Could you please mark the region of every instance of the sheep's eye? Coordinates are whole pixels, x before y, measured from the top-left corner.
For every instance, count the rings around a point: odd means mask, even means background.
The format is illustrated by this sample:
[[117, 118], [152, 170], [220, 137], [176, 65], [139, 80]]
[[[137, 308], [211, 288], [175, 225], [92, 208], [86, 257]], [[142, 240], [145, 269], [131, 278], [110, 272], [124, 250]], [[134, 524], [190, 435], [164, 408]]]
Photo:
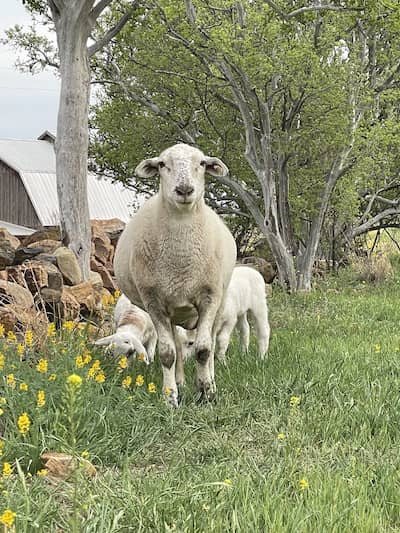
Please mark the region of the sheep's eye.
[[165, 163], [161, 161], [160, 161], [158, 165], [160, 167], [158, 168], [162, 168], [165, 167]]
[[203, 159], [200, 163], [201, 166], [205, 167], [206, 165], [206, 161], [204, 160]]
[[188, 344], [188, 346], [193, 346], [194, 344], [194, 342], [193, 341], [189, 341]]

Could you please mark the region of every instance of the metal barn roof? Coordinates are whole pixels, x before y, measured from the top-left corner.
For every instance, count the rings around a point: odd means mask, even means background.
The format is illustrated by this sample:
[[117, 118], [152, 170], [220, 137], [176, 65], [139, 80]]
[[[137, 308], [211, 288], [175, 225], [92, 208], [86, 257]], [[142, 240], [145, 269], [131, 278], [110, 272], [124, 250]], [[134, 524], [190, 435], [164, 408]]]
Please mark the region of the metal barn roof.
[[14, 224], [1, 220], [0, 221], [0, 228], [4, 228], [11, 234], [15, 236], [25, 236], [33, 234], [36, 230], [34, 229]]
[[[45, 140], [37, 140], [33, 141], [0, 139], [0, 159], [13, 169], [18, 172], [42, 225], [46, 226], [58, 224], [58, 204], [56, 180], [56, 169], [55, 154], [53, 144]], [[130, 219], [138, 200], [136, 193], [123, 187], [122, 183], [112, 183], [110, 179], [96, 177], [93, 173], [88, 173], [88, 196], [90, 219], [105, 219], [118, 218], [125, 222]]]

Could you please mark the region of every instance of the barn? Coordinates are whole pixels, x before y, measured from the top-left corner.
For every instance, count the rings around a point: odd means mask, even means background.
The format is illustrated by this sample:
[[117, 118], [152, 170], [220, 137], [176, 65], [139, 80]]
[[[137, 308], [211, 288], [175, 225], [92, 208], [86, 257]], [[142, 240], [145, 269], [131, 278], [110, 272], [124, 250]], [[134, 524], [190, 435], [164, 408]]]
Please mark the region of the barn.
[[[46, 131], [36, 140], [22, 140], [0, 139], [0, 225], [6, 225], [10, 228], [19, 227], [38, 229], [45, 227], [59, 225], [59, 214], [56, 181], [56, 167], [54, 147], [55, 136]], [[91, 220], [101, 220], [117, 218], [125, 222], [129, 220], [137, 206], [138, 200], [136, 193], [124, 187], [119, 183], [114, 183], [110, 180], [88, 172], [88, 193], [89, 211]]]

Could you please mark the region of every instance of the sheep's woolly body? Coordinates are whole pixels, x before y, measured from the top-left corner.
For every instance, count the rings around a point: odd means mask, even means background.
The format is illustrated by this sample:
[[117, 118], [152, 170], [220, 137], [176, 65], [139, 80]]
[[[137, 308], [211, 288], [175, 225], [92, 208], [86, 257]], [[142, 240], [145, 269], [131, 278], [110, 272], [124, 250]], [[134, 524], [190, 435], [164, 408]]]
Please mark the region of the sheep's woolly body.
[[[198, 361], [197, 370], [197, 380], [200, 392], [210, 399], [215, 392], [212, 348], [214, 344], [216, 319], [222, 308], [225, 294], [236, 259], [236, 245], [229, 231], [222, 221], [204, 202], [204, 173], [228, 172], [226, 168], [218, 159], [205, 156], [198, 150], [186, 145], [175, 145], [156, 158], [143, 161], [135, 172], [145, 177], [160, 172], [160, 192], [146, 202], [128, 224], [120, 238], [114, 259], [115, 273], [119, 286], [132, 302], [146, 310], [150, 314], [159, 337], [159, 349], [164, 375], [164, 390], [173, 390], [168, 400], [173, 406], [177, 404], [177, 383], [183, 382], [183, 369], [178, 338], [174, 326], [181, 325], [189, 329], [197, 328], [195, 350]], [[175, 379], [175, 359], [177, 364], [177, 374]]]

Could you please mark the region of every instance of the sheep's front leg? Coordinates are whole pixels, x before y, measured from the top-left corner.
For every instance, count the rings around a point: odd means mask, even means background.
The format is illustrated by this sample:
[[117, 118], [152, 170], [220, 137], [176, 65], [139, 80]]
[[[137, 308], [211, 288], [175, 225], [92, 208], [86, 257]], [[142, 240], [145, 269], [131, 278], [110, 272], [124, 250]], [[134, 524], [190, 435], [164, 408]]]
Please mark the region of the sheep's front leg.
[[214, 379], [214, 353], [215, 339], [213, 339], [216, 315], [218, 310], [218, 301], [209, 299], [208, 302], [202, 304], [199, 308], [199, 318], [197, 326], [197, 332], [195, 344], [195, 355], [197, 363], [197, 386], [199, 393], [199, 400], [213, 401], [216, 393], [216, 387]]
[[184, 370], [183, 351], [182, 342], [176, 327], [173, 327], [174, 338], [176, 349], [176, 381], [179, 391], [183, 387], [185, 379], [184, 376]]

